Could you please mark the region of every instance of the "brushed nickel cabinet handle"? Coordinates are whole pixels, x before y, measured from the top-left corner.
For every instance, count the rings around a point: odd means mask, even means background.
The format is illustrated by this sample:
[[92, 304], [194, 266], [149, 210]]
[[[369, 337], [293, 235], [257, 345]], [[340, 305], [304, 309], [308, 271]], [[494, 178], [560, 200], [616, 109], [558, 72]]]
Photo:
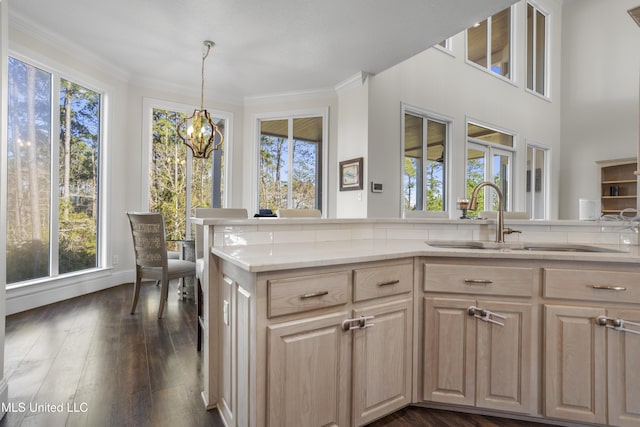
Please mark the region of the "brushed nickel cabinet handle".
[[464, 283], [469, 284], [492, 284], [493, 282], [492, 280], [486, 279], [464, 279]]
[[400, 280], [396, 279], [397, 280], [393, 280], [379, 283], [376, 285], [380, 287], [385, 286], [394, 285], [400, 283]]
[[625, 291], [628, 289], [627, 288], [623, 286], [603, 285], [591, 285], [591, 289], [604, 290], [621, 291]]
[[330, 293], [327, 291], [319, 291], [317, 292], [309, 293], [301, 295], [300, 298], [301, 299], [306, 299], [324, 296], [324, 295], [328, 295]]

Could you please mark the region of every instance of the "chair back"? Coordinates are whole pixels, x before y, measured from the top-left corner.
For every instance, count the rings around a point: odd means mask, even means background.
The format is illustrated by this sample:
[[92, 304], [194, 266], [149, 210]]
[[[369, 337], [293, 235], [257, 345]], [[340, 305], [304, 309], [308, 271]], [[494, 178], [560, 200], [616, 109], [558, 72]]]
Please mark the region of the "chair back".
[[[239, 219], [248, 219], [248, 214], [247, 209], [241, 208], [207, 208], [199, 207], [195, 209], [195, 218], [216, 218]], [[201, 225], [195, 224], [196, 258], [202, 258], [204, 253], [204, 249], [202, 244], [203, 240], [203, 228]]]
[[135, 253], [136, 265], [142, 267], [167, 267], [167, 256], [164, 219], [161, 213], [155, 213], [127, 212], [131, 228]]
[[277, 209], [277, 216], [283, 218], [321, 218], [321, 211], [317, 209]]

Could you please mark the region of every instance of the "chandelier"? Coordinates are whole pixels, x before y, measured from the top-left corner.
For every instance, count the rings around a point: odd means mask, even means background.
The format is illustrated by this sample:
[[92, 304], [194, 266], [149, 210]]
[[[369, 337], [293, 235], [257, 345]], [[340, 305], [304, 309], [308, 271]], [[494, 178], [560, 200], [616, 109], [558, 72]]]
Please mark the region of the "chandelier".
[[223, 135], [219, 127], [213, 122], [209, 113], [203, 106], [204, 102], [204, 63], [211, 49], [215, 44], [213, 41], [205, 40], [204, 44], [206, 51], [203, 55], [202, 59], [201, 78], [201, 98], [200, 109], [195, 109], [193, 115], [182, 120], [177, 128], [177, 133], [182, 140], [192, 151], [195, 158], [208, 158], [213, 150], [217, 150], [222, 144], [224, 140]]

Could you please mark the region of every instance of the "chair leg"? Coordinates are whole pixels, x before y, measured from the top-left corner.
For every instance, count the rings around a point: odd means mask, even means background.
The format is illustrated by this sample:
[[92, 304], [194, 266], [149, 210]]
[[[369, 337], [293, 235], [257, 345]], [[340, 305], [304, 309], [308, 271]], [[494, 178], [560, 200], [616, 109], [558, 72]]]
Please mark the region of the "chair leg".
[[134, 284], [133, 293], [133, 299], [130, 314], [134, 314], [137, 304], [139, 298], [141, 282], [141, 278], [139, 275], [135, 275], [137, 276]]
[[168, 297], [169, 280], [166, 278], [162, 280], [161, 294], [158, 315], [158, 320], [162, 317], [165, 306], [166, 301]]

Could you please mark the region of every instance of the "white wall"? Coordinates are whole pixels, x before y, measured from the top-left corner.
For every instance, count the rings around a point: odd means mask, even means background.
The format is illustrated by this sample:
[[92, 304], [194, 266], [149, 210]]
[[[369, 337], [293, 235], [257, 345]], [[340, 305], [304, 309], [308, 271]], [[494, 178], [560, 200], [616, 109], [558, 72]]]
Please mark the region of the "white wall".
[[640, 29], [628, 14], [627, 10], [638, 5], [638, 0], [601, 1], [597, 0], [565, 0], [562, 25], [563, 30], [562, 111], [562, 170], [559, 177], [561, 185], [560, 218], [578, 218], [578, 198], [600, 199], [599, 170], [595, 162], [601, 160], [635, 157], [638, 145], [638, 93], [638, 80], [640, 68]]
[[[8, 65], [7, 61], [8, 39], [8, 4], [6, 0], [0, 2], [0, 128], [0, 174], [0, 201], [5, 201], [7, 196], [7, 156], [3, 154], [7, 152], [7, 117], [6, 110], [8, 102], [7, 93]], [[4, 364], [5, 338], [6, 302], [6, 222], [7, 216], [6, 203], [0, 202], [0, 405], [2, 409], [0, 413], [0, 418], [5, 417], [8, 400], [8, 380], [5, 376]]]
[[[338, 103], [339, 107], [338, 130], [337, 162], [363, 157], [365, 165], [368, 157], [368, 123], [369, 87], [368, 76], [364, 73], [359, 73], [338, 89]], [[367, 178], [367, 168], [363, 166], [363, 190], [340, 191], [339, 175], [335, 186], [332, 190], [336, 193], [336, 218], [363, 218], [367, 216], [367, 199], [368, 195]]]
[[[400, 104], [405, 103], [424, 110], [450, 117], [454, 120], [448, 168], [455, 171], [450, 183], [449, 204], [453, 204], [455, 199], [465, 193], [464, 176], [466, 134], [465, 121], [467, 117], [517, 133], [517, 151], [515, 161], [524, 166], [525, 141], [530, 140], [549, 146], [554, 153], [559, 151], [560, 137], [560, 97], [556, 87], [552, 87], [551, 102], [525, 91], [525, 8], [523, 3], [517, 3], [515, 11], [518, 24], [514, 39], [517, 46], [515, 60], [515, 80], [513, 84], [465, 63], [465, 32], [453, 37], [453, 56], [433, 47], [394, 67], [370, 78], [369, 123], [369, 155], [368, 170], [369, 178], [381, 181], [386, 189], [382, 194], [370, 194], [368, 201], [368, 217], [399, 217], [401, 209], [401, 184], [402, 156], [400, 148], [401, 132]], [[551, 14], [552, 40], [550, 55], [552, 64], [551, 79], [556, 85], [560, 78], [560, 28], [561, 6], [554, 0], [537, 2]], [[523, 171], [520, 176], [514, 176], [516, 210], [524, 210], [525, 181]], [[551, 180], [556, 184], [551, 190], [552, 196], [557, 194], [558, 163], [554, 163]], [[453, 208], [450, 213], [451, 218], [459, 215]]]

